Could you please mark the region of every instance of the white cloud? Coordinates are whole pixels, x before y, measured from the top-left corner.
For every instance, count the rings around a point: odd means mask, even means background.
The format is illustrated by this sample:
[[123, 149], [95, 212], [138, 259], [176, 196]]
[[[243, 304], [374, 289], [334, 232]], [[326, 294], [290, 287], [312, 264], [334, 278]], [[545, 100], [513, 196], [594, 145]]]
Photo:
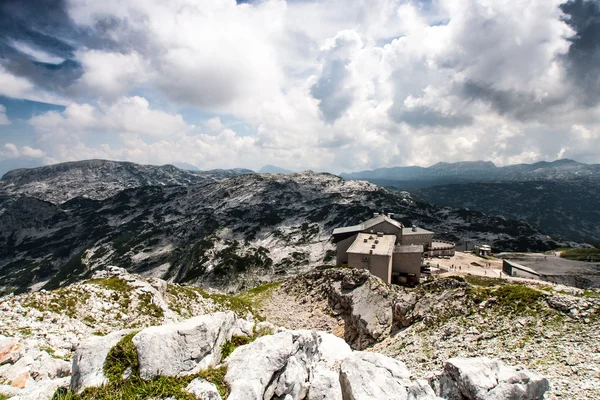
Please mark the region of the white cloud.
[[11, 124], [11, 122], [8, 118], [6, 114], [6, 107], [1, 104], [0, 105], [0, 125], [7, 125]]
[[113, 53], [97, 50], [87, 50], [79, 53], [78, 57], [85, 71], [78, 83], [83, 89], [100, 95], [109, 99], [113, 99], [127, 93], [129, 90], [138, 86], [150, 78], [151, 74], [150, 67], [145, 59], [135, 52], [125, 54]]
[[52, 64], [61, 64], [64, 60], [63, 58], [50, 54], [43, 50], [38, 48], [30, 43], [19, 41], [12, 41], [11, 45], [22, 53], [26, 54], [35, 60], [40, 62]]
[[0, 149], [0, 160], [4, 160], [20, 158], [22, 157], [27, 158], [43, 159], [46, 156], [44, 152], [40, 149], [33, 148], [28, 146], [23, 146], [20, 148], [12, 143], [5, 143]]
[[[295, 170], [306, 168], [340, 171], [410, 164], [429, 165], [439, 161], [487, 159], [499, 164], [555, 158], [557, 154], [590, 162], [600, 162], [600, 109], [596, 106], [581, 109], [563, 64], [573, 32], [565, 22], [558, 5], [564, 0], [534, 0], [526, 2], [503, 0], [440, 0], [426, 3], [400, 0], [292, 2], [269, 0], [238, 5], [234, 0], [185, 0], [165, 1], [109, 0], [105, 1], [75, 0], [69, 2], [71, 18], [105, 40], [116, 43], [101, 50], [79, 49], [75, 53], [84, 71], [74, 90], [82, 97], [68, 103], [64, 112], [47, 112], [29, 121], [41, 135], [39, 144], [54, 160], [95, 157], [115, 158], [158, 163], [181, 161], [207, 168], [243, 166], [256, 169], [267, 163]], [[32, 83], [0, 69], [0, 94], [15, 97], [43, 95]], [[243, 132], [234, 130], [238, 125], [223, 124], [219, 116], [251, 127]], [[198, 128], [183, 120], [204, 121]]]
[[222, 130], [223, 126], [222, 121], [221, 123], [220, 117], [216, 116], [212, 118], [211, 118], [206, 121], [206, 125], [208, 129], [212, 132], [218, 132]]
[[94, 133], [113, 134], [117, 133], [143, 135], [154, 137], [176, 136], [193, 129], [194, 125], [188, 125], [180, 114], [171, 114], [160, 110], [152, 109], [145, 98], [135, 96], [133, 97], [122, 97], [112, 104], [100, 103], [97, 107], [87, 104], [69, 104], [63, 112], [52, 111], [32, 117], [28, 122], [37, 130], [51, 135], [58, 133]]

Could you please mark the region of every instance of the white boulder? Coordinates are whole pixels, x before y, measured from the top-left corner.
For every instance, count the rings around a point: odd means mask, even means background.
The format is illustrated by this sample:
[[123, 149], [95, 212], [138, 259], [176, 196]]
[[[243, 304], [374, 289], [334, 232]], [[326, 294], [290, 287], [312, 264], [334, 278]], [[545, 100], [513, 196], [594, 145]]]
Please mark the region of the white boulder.
[[[536, 373], [525, 370], [520, 370], [506, 365], [501, 361], [481, 357], [477, 358], [455, 358], [447, 360], [441, 378], [445, 380], [446, 390], [456, 392], [448, 381], [453, 381], [456, 387], [465, 398], [475, 400], [498, 400], [510, 398], [516, 400], [527, 400], [542, 399], [549, 386], [548, 380]], [[451, 393], [446, 393], [442, 390], [438, 394], [443, 397], [447, 397]]]
[[30, 388], [23, 390], [13, 397], [9, 398], [12, 400], [51, 400], [57, 389], [62, 388], [67, 388], [70, 382], [70, 378], [50, 379], [42, 380]]
[[185, 390], [195, 396], [199, 399], [206, 400], [223, 400], [219, 393], [218, 390], [214, 384], [209, 382], [202, 378], [196, 378], [187, 386]]
[[137, 350], [138, 356], [140, 377], [147, 380], [160, 376], [179, 376], [190, 375], [217, 364], [221, 361], [221, 347], [226, 341], [230, 340], [238, 327], [235, 313], [228, 311], [196, 317], [179, 323], [146, 328], [133, 337], [133, 342]]
[[105, 336], [93, 336], [80, 344], [73, 356], [71, 386], [72, 390], [78, 392], [88, 387], [101, 386], [108, 382], [104, 372], [104, 365], [108, 354], [111, 348], [115, 346], [123, 337], [132, 332], [131, 330], [121, 330]]
[[12, 364], [16, 362], [22, 355], [22, 347], [15, 338], [7, 337], [0, 335], [0, 365], [8, 363]]
[[404, 400], [409, 399], [436, 399], [435, 391], [425, 382], [411, 382], [410, 377], [410, 372], [402, 362], [377, 353], [357, 352], [342, 361], [340, 368], [340, 381], [344, 400], [392, 399]]
[[264, 399], [277, 398], [295, 400], [307, 398], [312, 399], [341, 399], [341, 391], [334, 372], [336, 362], [349, 355], [352, 351], [344, 341], [330, 334], [313, 331], [286, 331], [277, 334], [262, 337], [247, 345], [237, 348], [227, 359], [228, 371], [225, 378], [230, 387], [229, 400]]

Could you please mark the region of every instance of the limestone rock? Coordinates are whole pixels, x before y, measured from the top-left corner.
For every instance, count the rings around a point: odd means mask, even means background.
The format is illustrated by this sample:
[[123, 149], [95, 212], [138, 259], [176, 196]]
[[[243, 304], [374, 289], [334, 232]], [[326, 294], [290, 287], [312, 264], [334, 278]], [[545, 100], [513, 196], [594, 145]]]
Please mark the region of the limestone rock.
[[425, 382], [421, 381], [416, 383], [410, 381], [410, 373], [403, 363], [377, 353], [355, 352], [350, 356], [343, 360], [340, 367], [340, 382], [344, 400], [392, 399], [437, 399], [433, 389]]
[[17, 340], [11, 337], [7, 337], [0, 335], [0, 365], [8, 363], [14, 363], [21, 357], [22, 353], [22, 347]]
[[[527, 400], [542, 399], [549, 386], [548, 380], [533, 372], [513, 368], [505, 365], [500, 361], [481, 357], [479, 358], [454, 358], [446, 361], [443, 374], [445, 378], [454, 381], [461, 394], [469, 399], [478, 400], [499, 400], [504, 399]], [[439, 396], [448, 397], [442, 391]]]
[[187, 386], [185, 390], [195, 396], [199, 399], [206, 400], [221, 400], [222, 398], [219, 393], [215, 385], [209, 382], [202, 378], [196, 378]]
[[221, 346], [232, 337], [237, 327], [237, 318], [234, 312], [226, 311], [192, 318], [179, 323], [146, 328], [133, 337], [133, 342], [136, 347], [138, 355], [140, 378], [145, 379], [151, 379], [158, 376], [179, 376], [190, 375], [217, 364], [221, 361]]
[[111, 348], [115, 346], [124, 336], [131, 332], [131, 330], [121, 330], [105, 336], [93, 336], [80, 344], [73, 357], [71, 385], [72, 390], [79, 392], [87, 387], [100, 386], [108, 382], [104, 372], [104, 364], [107, 356]]
[[334, 366], [338, 361], [351, 353], [351, 349], [343, 340], [325, 332], [307, 331], [287, 331], [276, 334], [262, 337], [247, 345], [239, 347], [227, 359], [228, 371], [225, 379], [231, 388], [229, 400], [264, 399], [284, 399], [295, 400], [307, 398], [314, 399], [341, 399], [339, 385], [335, 380]]
[[43, 380], [37, 383], [32, 387], [30, 389], [26, 389], [20, 392], [15, 396], [10, 398], [13, 400], [51, 400], [53, 396], [57, 389], [62, 388], [67, 388], [70, 382], [70, 378], [66, 378], [52, 379]]

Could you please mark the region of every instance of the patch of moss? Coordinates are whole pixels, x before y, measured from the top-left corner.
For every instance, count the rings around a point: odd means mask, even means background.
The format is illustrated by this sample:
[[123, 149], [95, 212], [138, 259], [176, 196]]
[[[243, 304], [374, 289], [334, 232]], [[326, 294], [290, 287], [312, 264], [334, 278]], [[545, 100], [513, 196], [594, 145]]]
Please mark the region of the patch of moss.
[[225, 381], [226, 369], [224, 366], [219, 368], [211, 368], [194, 375], [183, 377], [169, 377], [163, 376], [149, 381], [145, 381], [135, 375], [128, 379], [117, 382], [112, 382], [101, 387], [88, 388], [79, 394], [63, 389], [56, 390], [52, 400], [112, 400], [116, 399], [125, 400], [133, 400], [153, 398], [162, 398], [173, 397], [179, 400], [196, 400], [195, 396], [185, 391], [186, 386], [193, 380], [200, 377], [214, 384], [224, 400], [230, 393]]
[[158, 319], [162, 319], [164, 316], [164, 311], [158, 306], [152, 302], [152, 295], [148, 293], [142, 293], [139, 297], [139, 303], [137, 309], [141, 314], [148, 315], [154, 318]]
[[37, 309], [41, 311], [49, 311], [74, 318], [81, 303], [85, 302], [89, 299], [90, 294], [82, 290], [76, 290], [72, 288], [64, 288], [52, 291], [50, 297], [44, 301], [34, 293], [23, 301], [24, 306]]
[[522, 285], [505, 285], [493, 291], [492, 293], [497, 299], [499, 305], [517, 312], [522, 312], [528, 309], [536, 310], [540, 308], [539, 300], [546, 295], [545, 294], [535, 289]]
[[108, 277], [110, 278], [96, 279], [90, 279], [83, 283], [88, 284], [93, 284], [104, 288], [110, 290], [118, 292], [126, 292], [131, 290], [131, 286], [124, 280], [120, 278], [114, 277]]
[[508, 284], [506, 280], [499, 278], [484, 277], [471, 275], [465, 276], [465, 281], [473, 285], [484, 287], [491, 287]]
[[233, 336], [232, 339], [224, 343], [221, 347], [222, 355], [222, 359], [225, 359], [237, 348], [252, 342], [254, 339], [253, 337], [241, 336]]
[[138, 332], [133, 332], [123, 337], [108, 353], [104, 367], [104, 372], [110, 383], [120, 382], [124, 373], [127, 369], [131, 369], [132, 374], [137, 373], [139, 366], [137, 351], [132, 339]]

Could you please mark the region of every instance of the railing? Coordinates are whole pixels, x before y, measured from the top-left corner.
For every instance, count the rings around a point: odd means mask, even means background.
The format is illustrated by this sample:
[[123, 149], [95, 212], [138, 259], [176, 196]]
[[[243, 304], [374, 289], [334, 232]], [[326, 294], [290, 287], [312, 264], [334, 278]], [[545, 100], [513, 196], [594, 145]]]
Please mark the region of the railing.
[[[441, 240], [434, 240], [432, 243], [430, 250], [433, 250], [446, 249], [450, 247], [456, 247], [456, 245], [454, 242]], [[436, 247], [433, 244], [433, 243], [443, 243], [448, 245], [450, 246]]]

